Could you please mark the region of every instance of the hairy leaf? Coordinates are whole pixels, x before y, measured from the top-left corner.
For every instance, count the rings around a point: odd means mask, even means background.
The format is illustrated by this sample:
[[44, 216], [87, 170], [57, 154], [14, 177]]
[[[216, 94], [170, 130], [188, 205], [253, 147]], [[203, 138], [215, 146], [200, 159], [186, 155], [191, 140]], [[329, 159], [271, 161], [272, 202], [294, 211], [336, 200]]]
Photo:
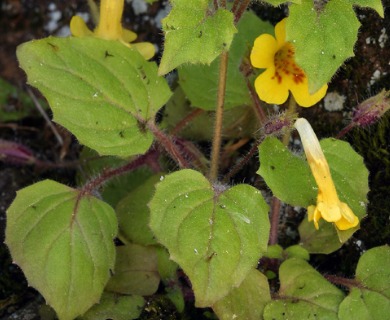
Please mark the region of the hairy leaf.
[[133, 190], [124, 198], [119, 202], [116, 208], [118, 219], [120, 236], [124, 238], [123, 240], [142, 245], [151, 245], [157, 243], [148, 225], [150, 216], [149, 209], [147, 205], [154, 193], [154, 186], [159, 179], [161, 175], [154, 175], [139, 185], [139, 187]]
[[86, 314], [81, 317], [81, 320], [95, 320], [104, 319], [127, 320], [138, 319], [142, 311], [145, 301], [143, 297], [134, 295], [132, 296], [123, 296], [112, 293], [103, 293], [100, 303], [91, 308]]
[[198, 63], [209, 64], [224, 50], [228, 50], [232, 41], [236, 29], [233, 22], [233, 14], [227, 10], [221, 9], [214, 11], [210, 9], [208, 0], [171, 0], [172, 9], [168, 16], [162, 20], [162, 24], [165, 36], [165, 40], [164, 51], [159, 68], [159, 74], [165, 74], [184, 63]]
[[271, 297], [267, 278], [262, 273], [255, 269], [252, 269], [248, 275], [238, 288], [233, 289], [228, 295], [213, 305], [213, 309], [220, 320], [242, 319], [249, 320], [258, 320], [262, 318], [263, 311], [266, 304], [271, 301]]
[[309, 167], [304, 159], [293, 154], [276, 138], [271, 137], [265, 139], [259, 147], [260, 167], [257, 173], [262, 176], [276, 197], [290, 205], [306, 207], [314, 203], [317, 195], [315, 182]]
[[359, 260], [356, 271], [356, 278], [355, 280], [359, 282], [359, 286], [353, 287], [348, 295], [340, 305], [339, 312], [339, 319], [342, 320], [352, 319], [361, 320], [367, 319], [378, 320], [384, 319], [390, 309], [390, 249], [388, 245], [371, 249], [364, 253]]
[[128, 244], [128, 245], [116, 247], [117, 257], [115, 265], [114, 274], [110, 279], [106, 287], [106, 290], [123, 294], [132, 294], [144, 296], [152, 295], [157, 291], [160, 279], [157, 269], [157, 257], [156, 248], [151, 246], [147, 247], [135, 244]]
[[344, 296], [341, 290], [332, 285], [305, 261], [297, 258], [293, 258], [285, 261], [281, 266], [279, 270], [280, 284], [279, 299], [271, 302], [264, 309], [264, 320], [286, 320], [317, 319], [338, 320], [337, 312], [338, 307]]
[[290, 10], [290, 14], [286, 26], [286, 40], [294, 44], [295, 50], [295, 57], [298, 64], [307, 74], [309, 83], [309, 91], [313, 93], [317, 91], [325, 84], [329, 82], [343, 62], [350, 57], [354, 56], [353, 49], [357, 38], [357, 34], [360, 24], [350, 3], [345, 0], [332, 0], [327, 3], [321, 12], [318, 13], [314, 8], [313, 1], [304, 1], [299, 5], [291, 5]]
[[113, 239], [117, 232], [117, 224], [114, 210], [103, 202], [89, 195], [81, 195], [79, 191], [50, 180], [46, 180], [18, 191], [17, 196], [7, 212], [6, 243], [10, 250], [13, 259], [22, 269], [30, 285], [37, 289], [54, 309], [62, 320], [71, 320], [88, 310], [93, 304], [97, 303], [110, 276], [110, 270], [114, 268], [115, 250]]
[[256, 264], [262, 253], [266, 251], [269, 232], [268, 208], [259, 191], [248, 185], [238, 185], [229, 189], [225, 186], [213, 185], [200, 173], [192, 170], [182, 170], [166, 176], [157, 186], [155, 194], [149, 205], [151, 210], [151, 216], [150, 227], [155, 234], [159, 242], [168, 248], [172, 259], [180, 265], [191, 281], [196, 298], [196, 305], [202, 307], [211, 305], [228, 294], [231, 289], [240, 285], [250, 271]]
[[154, 62], [148, 62], [135, 50], [131, 49], [116, 41], [108, 41], [96, 38], [58, 38], [51, 37], [40, 40], [28, 42], [18, 47], [17, 54], [21, 66], [27, 74], [29, 83], [40, 90], [47, 99], [54, 114], [54, 120], [72, 132], [82, 143], [104, 155], [113, 155], [123, 157], [143, 153], [150, 147], [153, 139], [151, 134], [142, 126], [147, 120], [153, 119], [156, 113], [168, 99], [171, 94], [166, 81], [162, 78], [157, 76], [157, 68]]
[[[235, 107], [245, 105], [250, 105], [252, 102], [245, 78], [240, 69], [242, 63], [249, 54], [256, 37], [263, 33], [273, 33], [273, 29], [272, 25], [259, 19], [253, 12], [245, 13], [237, 26], [238, 34], [235, 36], [229, 51], [225, 101], [224, 106], [226, 110]], [[184, 65], [179, 68], [179, 83], [192, 105], [205, 110], [215, 110], [219, 79], [219, 61], [215, 60], [209, 65]]]

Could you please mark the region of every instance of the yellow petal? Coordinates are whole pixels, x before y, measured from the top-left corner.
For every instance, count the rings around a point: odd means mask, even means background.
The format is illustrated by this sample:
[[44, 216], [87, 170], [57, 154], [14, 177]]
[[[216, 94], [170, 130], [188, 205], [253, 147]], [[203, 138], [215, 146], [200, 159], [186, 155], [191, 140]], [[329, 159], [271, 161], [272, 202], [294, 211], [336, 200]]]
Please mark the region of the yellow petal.
[[263, 34], [256, 38], [250, 55], [250, 59], [253, 66], [257, 68], [267, 68], [274, 65], [274, 56], [277, 50], [277, 45], [276, 41], [274, 37], [268, 34]]
[[70, 30], [72, 35], [76, 37], [92, 36], [94, 34], [93, 33], [87, 26], [84, 20], [79, 16], [73, 16], [70, 23]]
[[314, 225], [317, 230], [319, 229], [319, 225], [318, 222], [321, 218], [321, 215], [317, 207], [313, 205], [312, 205], [307, 208], [308, 216], [308, 221], [313, 221], [314, 223]]
[[122, 29], [121, 20], [124, 7], [124, 0], [102, 0], [100, 4], [100, 17], [98, 26], [95, 30], [95, 34], [99, 37], [103, 39], [110, 40], [117, 40], [122, 38]]
[[275, 34], [278, 47], [278, 49], [284, 45], [285, 45], [286, 41], [286, 24], [287, 18], [285, 18], [275, 25]]
[[352, 223], [351, 223], [347, 220], [343, 218], [336, 222], [335, 221], [336, 227], [340, 230], [347, 230], [356, 227], [359, 223], [359, 221], [357, 217], [356, 216], [356, 220]]
[[122, 32], [122, 37], [123, 41], [128, 42], [128, 43], [132, 42], [137, 39], [137, 34], [133, 32], [132, 31], [127, 29], [123, 29]]
[[299, 84], [294, 84], [296, 83], [292, 82], [290, 89], [298, 105], [302, 106], [303, 107], [308, 107], [312, 106], [321, 100], [325, 95], [327, 91], [329, 85], [325, 85], [321, 88], [315, 93], [311, 95], [309, 93], [307, 78], [305, 78], [304, 82]]
[[154, 45], [148, 42], [141, 42], [139, 43], [135, 43], [131, 44], [131, 47], [133, 47], [137, 49], [143, 57], [147, 60], [151, 59], [155, 54], [155, 49]]
[[317, 209], [320, 213], [324, 220], [328, 222], [335, 222], [341, 219], [342, 217], [341, 210], [340, 205], [339, 207], [340, 202], [327, 203], [323, 202], [319, 202], [317, 205]]
[[283, 82], [279, 83], [276, 77], [274, 77], [275, 73], [274, 67], [270, 67], [264, 71], [261, 75], [256, 78], [255, 83], [255, 89], [260, 99], [270, 104], [283, 104], [287, 99], [289, 94], [288, 89]]

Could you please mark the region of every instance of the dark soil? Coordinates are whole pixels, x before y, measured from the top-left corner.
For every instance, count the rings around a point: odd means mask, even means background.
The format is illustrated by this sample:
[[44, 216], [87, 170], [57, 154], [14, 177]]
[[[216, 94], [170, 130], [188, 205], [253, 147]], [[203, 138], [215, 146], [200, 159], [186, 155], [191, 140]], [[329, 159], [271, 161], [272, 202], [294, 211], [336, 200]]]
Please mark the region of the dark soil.
[[[354, 109], [360, 102], [384, 89], [390, 90], [390, 0], [384, 0], [386, 11], [385, 19], [380, 19], [376, 13], [370, 10], [356, 10], [362, 24], [355, 50], [356, 56], [350, 59], [339, 71], [330, 85], [328, 92], [335, 91], [346, 98], [343, 111], [329, 111], [324, 109], [323, 103], [316, 107], [299, 109], [300, 115], [309, 119], [321, 137], [333, 136], [345, 126]], [[352, 239], [338, 251], [329, 256], [315, 255], [312, 259], [313, 264], [322, 272], [352, 277], [357, 261], [364, 250], [390, 242], [390, 112], [379, 123], [367, 129], [355, 129], [345, 137], [363, 157], [370, 172], [370, 185], [368, 217], [362, 221], [361, 230], [355, 233]], [[49, 1], [9, 0], [2, 3], [0, 11], [0, 77], [25, 90], [25, 75], [18, 65], [15, 52], [17, 46], [21, 43], [61, 32], [76, 12], [89, 12], [85, 1]], [[63, 129], [56, 127], [64, 142], [61, 146], [51, 128], [40, 115], [20, 119], [11, 123], [4, 123], [0, 117], [0, 139], [18, 142], [31, 149], [34, 155], [41, 160], [56, 163], [77, 160], [80, 148], [75, 140]], [[40, 319], [38, 307], [45, 302], [33, 289], [29, 288], [19, 268], [13, 264], [5, 245], [0, 245], [0, 319]], [[49, 178], [71, 186], [75, 185], [75, 174], [77, 167], [46, 169], [6, 162], [0, 162], [0, 243], [4, 241], [5, 211], [14, 198], [17, 190], [38, 181]], [[148, 7], [148, 11], [137, 16], [130, 5], [126, 5], [125, 18], [125, 25], [138, 33], [140, 41], [145, 40], [155, 43], [161, 48], [163, 36], [154, 19], [166, 6], [165, 1], [160, 1]], [[287, 246], [295, 243], [300, 239], [285, 230], [291, 227], [295, 228], [304, 216], [288, 207], [284, 210], [279, 239], [281, 244]], [[285, 13], [285, 8], [273, 9], [268, 6], [261, 16], [274, 23], [282, 18]], [[50, 33], [47, 25], [54, 10], [63, 13]], [[254, 163], [248, 170], [242, 171], [240, 175], [255, 176], [256, 164]], [[389, 37], [385, 43], [377, 40], [385, 35]], [[257, 3], [254, 9], [259, 12]]]

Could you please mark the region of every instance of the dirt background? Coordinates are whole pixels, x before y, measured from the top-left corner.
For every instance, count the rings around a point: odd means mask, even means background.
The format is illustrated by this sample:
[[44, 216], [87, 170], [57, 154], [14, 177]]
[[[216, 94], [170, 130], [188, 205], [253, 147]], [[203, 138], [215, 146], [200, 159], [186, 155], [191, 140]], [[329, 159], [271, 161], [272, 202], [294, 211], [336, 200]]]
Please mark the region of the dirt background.
[[[321, 137], [333, 136], [346, 125], [355, 107], [365, 99], [385, 89], [390, 90], [390, 0], [385, 0], [386, 11], [385, 19], [380, 19], [376, 13], [370, 10], [356, 10], [362, 24], [355, 50], [356, 56], [350, 59], [339, 71], [330, 85], [328, 92], [336, 92], [345, 98], [343, 110], [328, 111], [322, 102], [316, 107], [300, 110], [300, 114], [310, 120]], [[367, 129], [355, 129], [345, 137], [363, 157], [370, 172], [370, 185], [368, 217], [362, 221], [362, 227], [345, 246], [330, 256], [313, 255], [312, 262], [321, 272], [336, 273], [343, 276], [352, 276], [358, 259], [363, 251], [378, 245], [390, 244], [390, 114], [388, 113], [379, 123]], [[1, 2], [0, 17], [0, 77], [14, 85], [22, 91], [26, 91], [25, 75], [18, 65], [15, 53], [17, 45], [30, 40], [42, 38], [51, 35], [67, 35], [70, 18], [77, 13], [88, 13], [88, 7], [84, 1], [31, 1], [10, 0]], [[64, 142], [60, 144], [49, 124], [35, 111], [28, 116], [11, 122], [4, 122], [0, 117], [0, 139], [20, 143], [29, 148], [37, 158], [43, 161], [57, 162], [77, 160], [80, 148], [71, 135], [56, 125], [56, 130]], [[6, 248], [3, 244], [0, 248], [0, 319], [40, 319], [38, 307], [45, 302], [34, 290], [28, 287], [22, 273], [12, 262]], [[74, 185], [75, 168], [65, 168], [43, 169], [4, 161], [0, 159], [0, 243], [4, 240], [5, 211], [14, 198], [17, 190], [40, 180], [50, 178], [69, 185]], [[147, 7], [145, 12], [138, 12], [143, 9], [137, 0], [138, 5], [126, 4], [124, 25], [138, 33], [140, 41], [147, 40], [161, 48], [163, 38], [159, 23], [160, 19], [167, 13], [167, 1], [159, 1]], [[280, 242], [284, 245], [289, 245], [299, 240], [294, 230], [304, 215], [288, 207], [284, 213], [280, 229]], [[274, 23], [280, 20], [286, 12], [285, 8], [262, 8], [256, 3], [253, 8], [261, 17]], [[23, 103], [15, 96], [10, 96], [0, 108], [24, 108]], [[168, 319], [169, 309], [162, 308], [157, 316]], [[170, 318], [181, 319], [171, 309]], [[285, 236], [289, 231], [291, 236]], [[247, 174], [254, 174], [253, 170]]]

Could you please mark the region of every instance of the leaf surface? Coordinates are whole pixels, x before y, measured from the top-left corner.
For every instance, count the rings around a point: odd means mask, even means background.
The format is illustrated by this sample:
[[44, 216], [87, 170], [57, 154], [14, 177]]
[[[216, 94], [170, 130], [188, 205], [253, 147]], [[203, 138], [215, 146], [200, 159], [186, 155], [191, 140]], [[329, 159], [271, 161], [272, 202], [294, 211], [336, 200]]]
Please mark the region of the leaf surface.
[[224, 50], [228, 50], [233, 39], [233, 35], [237, 32], [233, 22], [233, 15], [230, 11], [223, 9], [219, 9], [214, 12], [210, 9], [208, 0], [171, 0], [172, 9], [168, 16], [162, 20], [162, 24], [165, 36], [165, 40], [164, 51], [159, 68], [159, 74], [165, 74], [184, 63], [196, 63], [209, 64]]
[[390, 308], [390, 249], [388, 245], [371, 249], [364, 253], [359, 260], [356, 271], [355, 279], [360, 283], [360, 286], [354, 287], [341, 304], [339, 310], [339, 319], [344, 320], [351, 319], [362, 320], [366, 319], [377, 320], [383, 319], [384, 315], [387, 315]]
[[104, 319], [127, 320], [138, 319], [142, 311], [145, 301], [143, 297], [134, 295], [132, 296], [123, 296], [112, 293], [104, 292], [100, 303], [91, 308], [86, 314], [81, 317], [81, 320], [95, 320]]
[[242, 319], [249, 320], [257, 320], [262, 318], [263, 311], [265, 306], [271, 299], [268, 281], [266, 277], [262, 273], [255, 269], [252, 269], [248, 275], [238, 288], [234, 288], [228, 295], [216, 303], [213, 307], [214, 310], [220, 320]]
[[7, 212], [6, 243], [10, 250], [13, 259], [22, 269], [30, 285], [37, 289], [54, 309], [62, 320], [72, 319], [88, 310], [93, 304], [97, 303], [110, 276], [110, 270], [114, 268], [115, 250], [113, 239], [117, 232], [117, 222], [113, 209], [105, 203], [89, 195], [80, 196], [79, 191], [50, 180], [45, 180], [18, 191], [17, 196]]
[[240, 285], [250, 271], [256, 264], [262, 253], [266, 251], [269, 232], [268, 207], [258, 190], [248, 185], [238, 185], [228, 189], [224, 186], [218, 185], [213, 187], [207, 179], [198, 172], [191, 170], [181, 170], [165, 177], [163, 181], [157, 184], [156, 192], [149, 205], [151, 210], [151, 217], [150, 226], [160, 243], [168, 248], [171, 258], [181, 266], [190, 279], [196, 298], [196, 304], [200, 307], [211, 305], [228, 294], [231, 289]]
[[306, 207], [310, 204], [314, 204], [317, 195], [316, 184], [306, 161], [302, 158], [293, 154], [277, 138], [272, 137], [264, 139], [259, 148], [260, 167], [257, 173], [263, 177], [267, 184], [271, 189], [274, 195], [281, 200], [291, 205]]
[[[230, 109], [239, 106], [250, 105], [252, 102], [246, 81], [240, 69], [242, 61], [248, 56], [253, 45], [254, 39], [263, 33], [273, 33], [273, 29], [272, 25], [259, 19], [254, 13], [250, 11], [243, 16], [237, 26], [238, 32], [235, 36], [229, 51], [225, 100], [224, 109]], [[184, 65], [179, 68], [179, 83], [193, 106], [206, 110], [215, 110], [219, 79], [219, 61], [215, 60], [209, 65], [200, 64], [194, 65]]]
[[170, 97], [171, 93], [165, 80], [157, 75], [157, 68], [154, 62], [148, 62], [135, 50], [131, 49], [116, 41], [108, 41], [96, 38], [60, 38], [51, 37], [26, 43], [18, 47], [17, 54], [21, 66], [27, 74], [29, 83], [40, 90], [49, 102], [54, 115], [54, 120], [72, 132], [81, 143], [95, 150], [101, 155], [113, 155], [123, 157], [143, 153], [149, 148], [153, 140], [151, 133], [143, 127], [145, 122], [154, 118], [156, 113]]
[[350, 3], [345, 0], [332, 0], [327, 3], [321, 12], [318, 13], [314, 8], [313, 1], [303, 1], [301, 5], [295, 4], [291, 5], [289, 17], [286, 24], [286, 40], [290, 42], [294, 45], [296, 62], [305, 72], [308, 78], [309, 84], [309, 91], [313, 93], [319, 90], [324, 84], [328, 83], [345, 60], [355, 55], [353, 49], [357, 39], [357, 35], [360, 24]]
[[152, 197], [154, 192], [154, 186], [159, 179], [161, 175], [154, 175], [142, 183], [132, 191], [118, 203], [116, 209], [119, 225], [120, 235], [130, 242], [142, 245], [152, 245], [157, 243], [148, 225], [150, 216], [150, 211], [147, 205]]
[[292, 258], [283, 262], [279, 270], [280, 286], [279, 295], [280, 299], [272, 301], [264, 309], [264, 320], [286, 320], [317, 319], [338, 320], [337, 312], [338, 307], [344, 296], [342, 292], [336, 287], [331, 284], [319, 273], [305, 261], [297, 258]]
[[160, 277], [158, 273], [156, 248], [151, 246], [147, 247], [135, 244], [129, 244], [124, 246], [120, 246], [116, 247], [117, 257], [115, 265], [114, 274], [110, 279], [106, 287], [106, 290], [123, 294], [131, 294], [143, 296], [153, 295], [157, 291], [160, 280]]

